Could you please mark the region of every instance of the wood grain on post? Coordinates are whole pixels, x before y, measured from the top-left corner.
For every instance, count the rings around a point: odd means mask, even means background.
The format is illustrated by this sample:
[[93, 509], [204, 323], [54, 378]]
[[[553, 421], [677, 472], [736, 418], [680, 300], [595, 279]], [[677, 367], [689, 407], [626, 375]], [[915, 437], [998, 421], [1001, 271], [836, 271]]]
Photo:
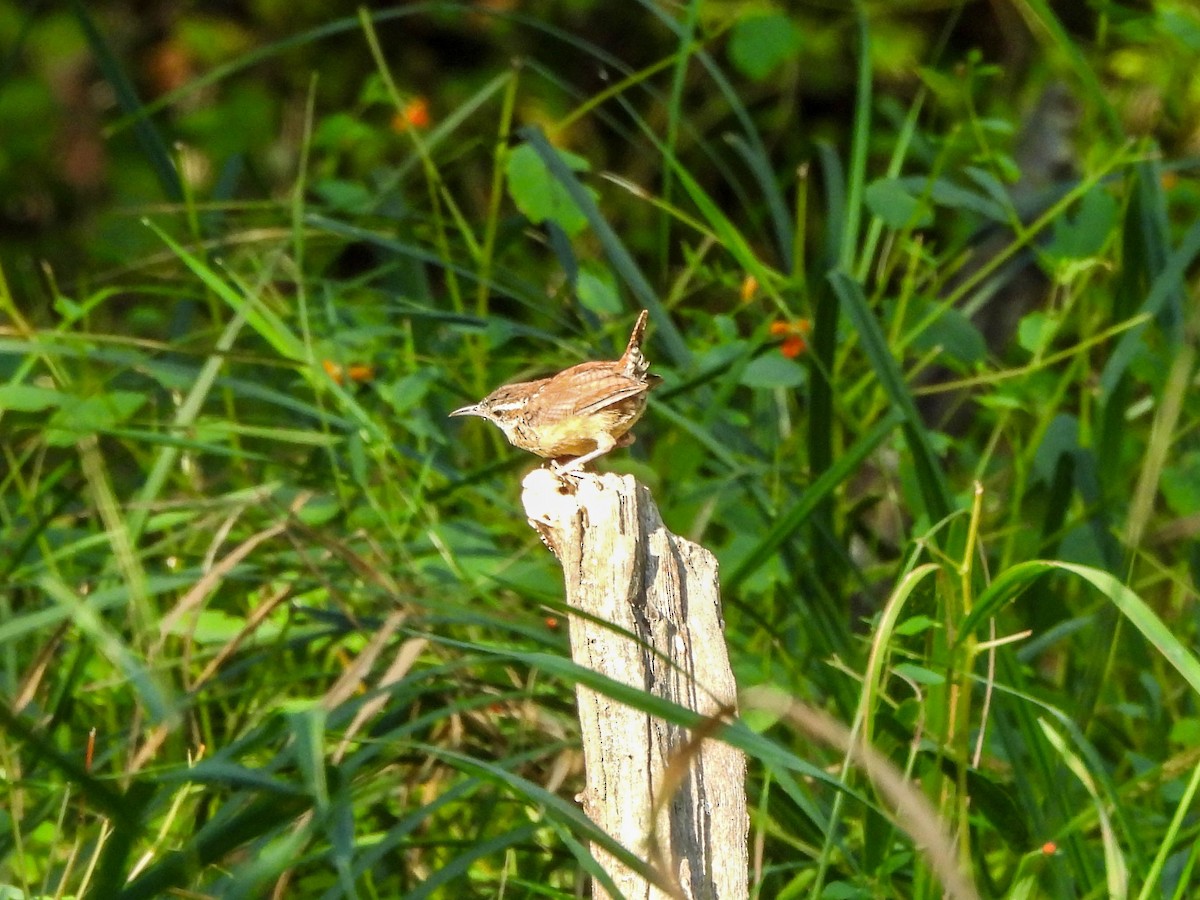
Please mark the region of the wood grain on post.
[[[716, 561], [710, 552], [667, 531], [649, 491], [629, 476], [582, 474], [563, 479], [546, 469], [536, 469], [525, 478], [523, 500], [528, 518], [563, 565], [567, 603], [579, 613], [570, 616], [569, 632], [573, 659], [583, 667], [707, 716], [727, 715], [736, 709], [736, 690], [724, 639]], [[695, 746], [690, 732], [579, 685], [577, 693], [586, 771], [583, 807], [593, 821], [626, 848], [655, 864], [661, 884], [653, 884], [596, 845], [592, 852], [626, 899], [681, 897], [699, 900], [741, 900], [747, 896], [748, 870], [744, 756], [737, 749], [706, 736]], [[595, 883], [593, 897], [610, 896]]]

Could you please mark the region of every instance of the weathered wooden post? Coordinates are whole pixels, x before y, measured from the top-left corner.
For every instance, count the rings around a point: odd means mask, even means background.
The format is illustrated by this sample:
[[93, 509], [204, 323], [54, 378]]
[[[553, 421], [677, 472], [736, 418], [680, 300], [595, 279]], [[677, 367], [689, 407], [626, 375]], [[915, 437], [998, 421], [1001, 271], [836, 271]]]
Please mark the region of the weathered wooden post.
[[[649, 490], [628, 476], [582, 472], [562, 477], [543, 467], [525, 477], [523, 501], [528, 518], [563, 565], [567, 603], [578, 613], [570, 615], [569, 632], [573, 658], [581, 666], [709, 717], [736, 710], [736, 689], [724, 640], [716, 559], [708, 551], [667, 531]], [[699, 900], [743, 900], [748, 892], [748, 829], [742, 753], [729, 745], [705, 736], [693, 752], [682, 754], [696, 735], [579, 685], [577, 693], [586, 771], [583, 807], [595, 823], [638, 856], [654, 860], [662, 884], [655, 885], [597, 846], [592, 850], [626, 899], [680, 897]], [[671, 764], [687, 766], [672, 795], [666, 797], [664, 779]], [[609, 896], [597, 883], [593, 897]]]

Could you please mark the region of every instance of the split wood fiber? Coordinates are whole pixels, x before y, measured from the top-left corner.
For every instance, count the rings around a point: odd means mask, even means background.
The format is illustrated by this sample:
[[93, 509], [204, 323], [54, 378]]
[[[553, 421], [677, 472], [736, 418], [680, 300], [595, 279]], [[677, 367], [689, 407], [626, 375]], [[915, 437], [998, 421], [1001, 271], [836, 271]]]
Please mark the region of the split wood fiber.
[[[716, 558], [706, 550], [667, 531], [649, 490], [627, 475], [581, 473], [563, 478], [542, 467], [525, 477], [523, 500], [529, 520], [563, 565], [570, 614], [569, 633], [574, 661], [600, 674], [712, 719], [692, 730], [623, 704], [580, 684], [577, 691], [586, 773], [582, 804], [590, 818], [623, 846], [650, 863], [655, 877], [647, 878], [594, 844], [592, 851], [625, 899], [680, 897], [699, 900], [742, 900], [747, 897], [748, 867], [744, 756], [737, 749], [707, 735], [736, 711], [736, 690], [724, 638]], [[593, 897], [610, 897], [599, 883], [593, 884]]]

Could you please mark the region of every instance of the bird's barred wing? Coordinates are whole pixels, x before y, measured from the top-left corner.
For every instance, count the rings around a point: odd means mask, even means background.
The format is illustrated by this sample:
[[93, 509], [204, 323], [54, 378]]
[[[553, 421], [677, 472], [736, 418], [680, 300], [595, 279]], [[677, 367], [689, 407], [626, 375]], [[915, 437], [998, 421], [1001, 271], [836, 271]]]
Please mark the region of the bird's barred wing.
[[622, 379], [626, 382], [623, 387], [613, 390], [605, 397], [597, 399], [590, 403], [582, 405], [576, 410], [574, 414], [584, 415], [596, 412], [606, 407], [646, 392], [652, 386], [648, 383], [631, 382], [627, 379]]
[[646, 392], [655, 382], [632, 379], [618, 371], [614, 371], [611, 363], [586, 363], [566, 371], [551, 379], [538, 392], [536, 399], [539, 414], [551, 420], [591, 414], [611, 405]]

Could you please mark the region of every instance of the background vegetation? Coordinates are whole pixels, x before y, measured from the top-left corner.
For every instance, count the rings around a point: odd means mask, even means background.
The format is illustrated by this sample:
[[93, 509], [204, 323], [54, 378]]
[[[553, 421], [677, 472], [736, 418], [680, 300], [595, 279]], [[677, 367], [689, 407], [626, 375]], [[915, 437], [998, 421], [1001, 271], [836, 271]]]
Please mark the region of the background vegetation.
[[[767, 686], [830, 711], [891, 758], [937, 805], [983, 897], [1191, 897], [1200, 843], [1196, 571], [1200, 570], [1200, 394], [1196, 390], [1196, 255], [1200, 250], [1200, 13], [1181, 2], [854, 3], [423, 3], [358, 9], [331, 3], [0, 3], [0, 896], [575, 897], [590, 868], [587, 827], [572, 798], [581, 780], [559, 569], [518, 512], [518, 478], [532, 463], [483, 424], [444, 416], [502, 382], [617, 353], [637, 308], [652, 310], [651, 358], [663, 379], [634, 446], [606, 462], [651, 483], [669, 526], [719, 554], [730, 652], [742, 688]], [[838, 753], [750, 706], [729, 736], [749, 752], [754, 890], [761, 897], [941, 897], [928, 865], [866, 778]]]

